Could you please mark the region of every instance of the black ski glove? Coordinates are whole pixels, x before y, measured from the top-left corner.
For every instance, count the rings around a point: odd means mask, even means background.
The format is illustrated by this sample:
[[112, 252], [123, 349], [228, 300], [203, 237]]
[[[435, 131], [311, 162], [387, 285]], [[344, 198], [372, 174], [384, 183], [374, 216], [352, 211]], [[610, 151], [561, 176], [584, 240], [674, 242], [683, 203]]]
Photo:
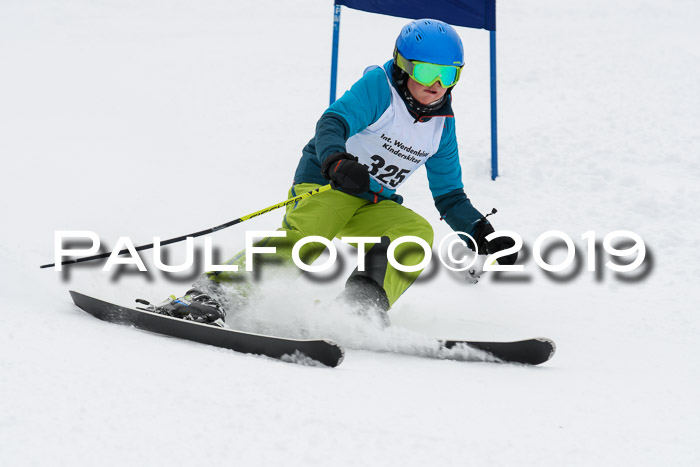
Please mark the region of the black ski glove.
[[[478, 249], [478, 254], [490, 254], [510, 248], [514, 246], [515, 242], [512, 238], [505, 236], [496, 238], [490, 241], [486, 241], [486, 237], [495, 231], [492, 225], [482, 217], [475, 231], [474, 236]], [[518, 254], [515, 252], [510, 255], [498, 258], [499, 265], [512, 265], [516, 262]]]
[[333, 154], [327, 157], [322, 163], [321, 172], [323, 176], [331, 182], [331, 186], [335, 189], [341, 188], [343, 192], [350, 194], [360, 194], [369, 191], [370, 183], [370, 177], [366, 166], [359, 163], [357, 157], [345, 152]]

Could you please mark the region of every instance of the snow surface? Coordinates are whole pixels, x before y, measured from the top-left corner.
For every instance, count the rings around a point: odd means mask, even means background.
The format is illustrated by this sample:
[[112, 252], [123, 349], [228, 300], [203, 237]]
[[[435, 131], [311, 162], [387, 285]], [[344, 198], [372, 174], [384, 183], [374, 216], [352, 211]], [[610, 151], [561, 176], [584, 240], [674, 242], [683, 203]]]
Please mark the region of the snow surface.
[[[211, 227], [283, 200], [300, 154], [328, 100], [332, 2], [223, 1], [3, 0], [0, 4], [0, 147], [4, 176], [0, 185], [3, 218], [0, 269], [4, 289], [0, 328], [0, 465], [446, 465], [700, 465], [700, 363], [699, 220], [700, 66], [697, 1], [619, 0], [500, 2], [498, 7], [499, 135], [502, 177], [489, 180], [488, 33], [460, 28], [469, 64], [454, 94], [465, 187], [474, 204], [484, 211], [496, 206], [495, 227], [518, 231], [530, 247], [539, 235], [554, 228], [572, 236], [585, 260], [584, 232], [595, 231], [598, 238], [623, 228], [641, 235], [649, 249], [644, 278], [626, 282], [599, 264], [599, 275], [583, 269], [566, 281], [552, 281], [529, 258], [524, 282], [506, 283], [487, 275], [475, 286], [439, 267], [407, 292], [390, 313], [396, 328], [385, 333], [324, 307], [340, 290], [356, 259], [339, 244], [346, 265], [326, 280], [271, 281], [257, 315], [241, 318], [239, 324], [287, 335], [329, 335], [348, 347], [345, 363], [335, 369], [295, 365], [158, 336], [97, 321], [71, 304], [69, 288], [129, 305], [136, 296], [156, 300], [185, 290], [194, 277], [168, 277], [160, 273], [104, 273], [99, 266], [74, 267], [63, 274], [37, 267], [52, 261], [55, 230], [94, 230], [108, 249], [123, 235], [141, 244]], [[419, 358], [426, 337], [507, 340], [543, 335], [559, 344], [555, 358], [540, 368]], [[367, 66], [388, 60], [397, 31], [407, 21], [342, 9], [339, 90], [348, 88]], [[450, 232], [434, 210], [424, 174], [417, 174], [404, 187], [405, 204], [432, 221], [438, 239]], [[275, 229], [281, 220], [278, 211], [211, 236], [224, 258], [242, 248], [245, 230]], [[183, 247], [170, 247], [172, 263], [184, 257]]]

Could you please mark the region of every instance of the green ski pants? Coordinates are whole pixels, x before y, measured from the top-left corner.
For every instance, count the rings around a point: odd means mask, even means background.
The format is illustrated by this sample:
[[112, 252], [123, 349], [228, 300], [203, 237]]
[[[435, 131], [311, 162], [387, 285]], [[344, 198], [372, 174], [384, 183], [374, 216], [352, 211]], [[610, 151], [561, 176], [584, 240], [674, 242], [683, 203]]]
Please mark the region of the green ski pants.
[[[433, 233], [431, 225], [421, 216], [397, 203], [388, 200], [375, 203], [335, 190], [329, 190], [307, 198], [287, 207], [280, 231], [286, 232], [285, 238], [273, 237], [264, 238], [254, 244], [258, 247], [276, 247], [276, 254], [255, 254], [256, 266], [271, 264], [281, 264], [300, 271], [292, 261], [292, 250], [296, 242], [307, 236], [321, 236], [331, 241], [335, 238], [348, 237], [379, 237], [383, 240], [375, 245], [367, 244], [365, 248], [365, 272], [355, 270], [352, 275], [363, 275], [373, 279], [385, 292], [391, 306], [415, 280], [422, 271], [406, 272], [397, 270], [388, 262], [386, 254], [389, 243], [402, 236], [416, 236], [422, 238], [432, 247]], [[402, 265], [409, 266], [417, 265], [423, 261], [425, 253], [422, 247], [412, 242], [405, 242], [396, 247], [394, 256]], [[225, 263], [229, 265], [236, 264], [239, 268], [237, 272], [208, 272], [204, 275], [209, 279], [218, 282], [241, 281], [241, 275], [253, 274], [245, 271], [245, 249]], [[303, 262], [310, 265], [321, 255], [325, 248], [322, 243], [312, 242], [301, 248], [299, 257]], [[320, 187], [316, 184], [299, 184], [292, 187], [289, 192], [289, 198]]]

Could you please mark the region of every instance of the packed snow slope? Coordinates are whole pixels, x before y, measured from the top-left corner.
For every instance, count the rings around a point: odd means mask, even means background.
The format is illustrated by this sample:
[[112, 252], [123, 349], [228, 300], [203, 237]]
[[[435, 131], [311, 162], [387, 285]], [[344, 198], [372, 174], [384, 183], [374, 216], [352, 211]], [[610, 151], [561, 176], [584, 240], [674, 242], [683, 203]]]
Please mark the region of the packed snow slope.
[[[519, 232], [530, 251], [539, 235], [555, 229], [572, 237], [580, 265], [548, 277], [529, 254], [523, 274], [486, 275], [474, 286], [435, 261], [390, 312], [394, 327], [384, 332], [328, 306], [357, 262], [353, 252], [337, 242], [344, 262], [336, 271], [290, 279], [268, 277], [257, 310], [230, 319], [238, 327], [292, 336], [315, 335], [332, 337], [347, 348], [345, 363], [335, 369], [295, 365], [158, 336], [98, 321], [71, 305], [68, 289], [129, 305], [136, 296], [154, 300], [185, 291], [197, 273], [169, 276], [154, 269], [101, 272], [102, 264], [69, 268], [63, 273], [37, 267], [53, 261], [55, 230], [96, 231], [106, 252], [124, 235], [141, 244], [214, 226], [284, 200], [299, 156], [328, 102], [332, 9], [331, 1], [222, 1], [5, 0], [0, 3], [0, 153], [3, 161], [0, 266], [3, 288], [0, 321], [0, 465], [401, 465], [405, 466], [526, 465], [700, 465], [700, 411], [699, 224], [700, 64], [697, 2], [649, 0], [500, 2], [498, 7], [499, 137], [501, 177], [489, 179], [488, 33], [460, 28], [468, 63], [453, 97], [466, 193], [483, 212], [496, 206], [495, 227]], [[557, 341], [557, 355], [541, 368], [420, 358], [427, 337], [508, 340], [542, 335]], [[403, 20], [342, 9], [338, 89], [347, 89], [367, 66], [388, 60]], [[588, 272], [586, 232], [593, 231], [598, 242], [615, 230], [632, 230], [644, 240], [648, 254], [640, 270], [620, 275], [605, 267], [608, 254], [603, 252], [594, 272]], [[243, 247], [246, 230], [274, 230], [282, 219], [279, 210], [211, 236], [223, 260]], [[438, 240], [449, 232], [433, 207], [424, 173], [418, 173], [401, 190], [407, 206], [431, 220]], [[173, 265], [185, 257], [182, 245], [167, 248]], [[552, 265], [564, 259], [564, 249], [556, 249], [549, 259]], [[144, 263], [153, 267], [151, 253], [143, 253]]]

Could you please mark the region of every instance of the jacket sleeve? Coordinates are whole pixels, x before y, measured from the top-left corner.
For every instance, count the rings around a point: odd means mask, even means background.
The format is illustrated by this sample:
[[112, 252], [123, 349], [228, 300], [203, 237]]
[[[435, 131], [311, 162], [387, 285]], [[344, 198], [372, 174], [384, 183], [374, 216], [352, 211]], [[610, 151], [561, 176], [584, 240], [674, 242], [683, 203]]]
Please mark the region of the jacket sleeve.
[[472, 204], [463, 189], [458, 189], [448, 193], [434, 198], [435, 205], [442, 217], [453, 230], [466, 233], [472, 236], [474, 236], [479, 221], [483, 216]]
[[453, 230], [473, 235], [479, 220], [483, 215], [474, 207], [464, 191], [453, 118], [446, 118], [445, 124], [438, 152], [427, 160], [426, 167], [430, 188], [434, 199], [435, 205], [441, 216]]
[[324, 113], [317, 123], [314, 139], [315, 139], [316, 154], [320, 164], [330, 155], [339, 152], [345, 152], [346, 148], [345, 143], [348, 138], [349, 129], [347, 123], [342, 116], [332, 113]]
[[331, 154], [346, 151], [345, 142], [352, 136], [362, 131], [370, 125], [378, 120], [391, 103], [391, 91], [384, 71], [380, 67], [370, 70], [324, 112], [316, 127], [315, 140], [316, 153], [320, 163]]

